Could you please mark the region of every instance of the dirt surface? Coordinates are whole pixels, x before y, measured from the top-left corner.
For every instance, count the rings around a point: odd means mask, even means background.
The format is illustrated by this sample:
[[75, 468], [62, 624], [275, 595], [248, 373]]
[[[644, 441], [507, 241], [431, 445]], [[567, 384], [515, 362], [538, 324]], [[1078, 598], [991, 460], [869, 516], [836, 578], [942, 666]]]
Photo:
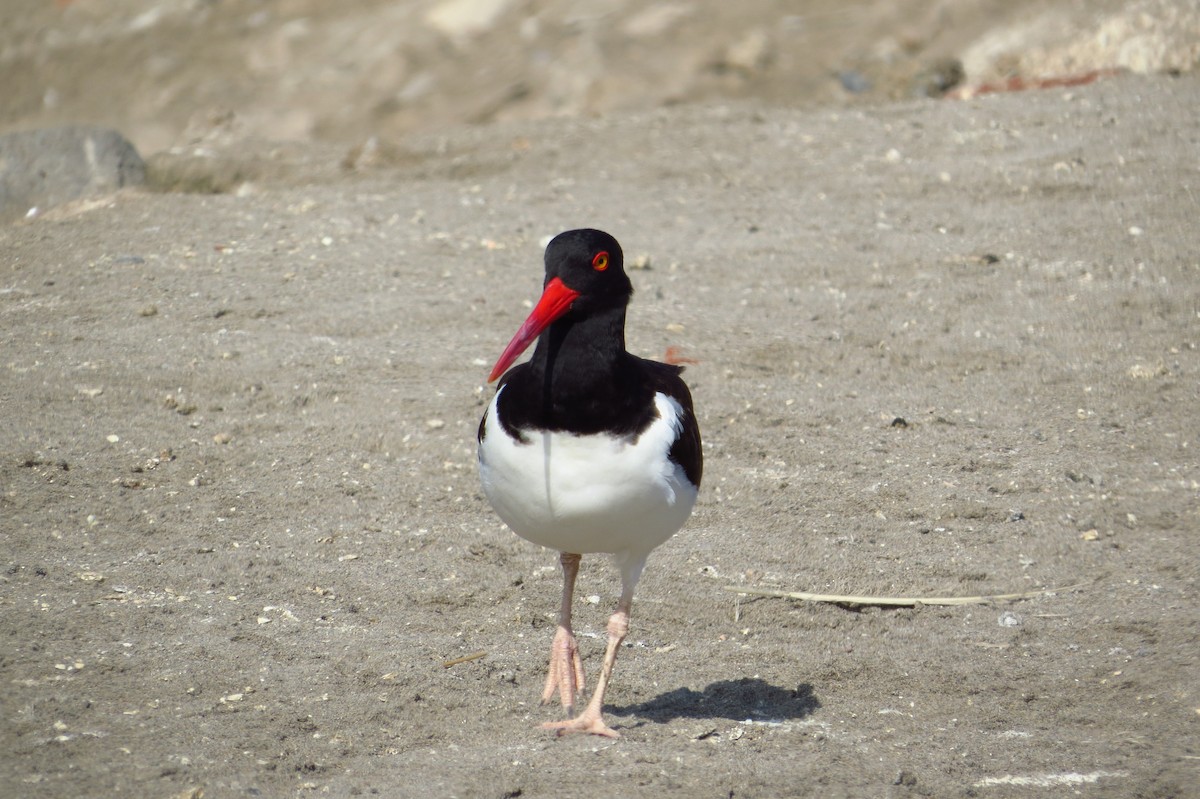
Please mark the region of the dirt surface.
[[[1200, 565], [1200, 403], [1199, 78], [1118, 76], [1067, 89], [851, 108], [780, 109], [761, 99], [612, 113], [597, 119], [515, 120], [402, 137], [388, 156], [348, 161], [346, 141], [277, 145], [235, 135], [212, 143], [205, 169], [227, 175], [227, 194], [120, 192], [0, 229], [0, 533], [6, 545], [0, 596], [0, 794], [25, 797], [434, 796], [1190, 797], [1200, 795]], [[610, 230], [636, 260], [628, 344], [641, 356], [682, 352], [705, 438], [705, 481], [692, 522], [651, 557], [606, 708], [622, 739], [556, 738], [536, 727], [559, 712], [538, 704], [560, 586], [555, 556], [508, 533], [486, 505], [475, 478], [474, 443], [488, 369], [540, 290], [544, 238], [583, 224]], [[900, 597], [972, 596], [1069, 587], [1014, 603], [885, 609], [737, 595], [735, 586]], [[584, 559], [576, 624], [592, 677], [619, 582], [605, 558]]]
[[[1198, 407], [1195, 110], [1200, 83], [1188, 78], [1120, 78], [1077, 89], [811, 114], [737, 106], [465, 130], [412, 142], [414, 165], [237, 197], [130, 192], [3, 230], [2, 515], [7, 554], [3, 586], [3, 782], [25, 796], [338, 795], [574, 796], [607, 779], [614, 794], [855, 796], [1196, 795]], [[487, 396], [485, 373], [539, 289], [542, 237], [582, 223], [610, 229], [650, 268], [636, 271], [629, 344], [641, 355], [682, 348], [705, 436], [706, 480], [692, 523], [651, 558], [610, 699], [622, 740], [554, 739], [535, 727], [557, 713], [537, 705], [559, 587], [554, 558], [506, 532], [483, 501], [475, 477], [473, 432]], [[987, 594], [1079, 585], [1079, 589], [1009, 605], [879, 610], [735, 596], [737, 585], [891, 596]], [[617, 585], [608, 563], [585, 559], [578, 626], [593, 671]]]
[[1044, 0], [808, 0], [804, 3], [624, 0], [271, 0], [0, 0], [0, 130], [86, 122], [119, 128], [145, 156], [200, 140], [234, 114], [241, 134], [269, 140], [317, 140], [355, 144], [460, 124], [598, 114], [731, 99], [755, 99], [777, 107], [853, 106], [937, 94], [960, 83], [965, 88], [1009, 78], [1038, 79], [1116, 68], [1141, 74], [1191, 70], [1200, 60], [1200, 0], [1095, 0], [1067, 3]]

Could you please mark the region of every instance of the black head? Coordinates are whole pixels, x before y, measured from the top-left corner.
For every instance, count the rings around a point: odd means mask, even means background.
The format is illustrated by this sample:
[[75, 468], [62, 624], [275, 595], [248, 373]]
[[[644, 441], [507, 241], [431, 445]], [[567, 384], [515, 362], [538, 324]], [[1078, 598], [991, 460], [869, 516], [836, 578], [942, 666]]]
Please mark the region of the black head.
[[567, 287], [580, 295], [572, 304], [572, 313], [586, 314], [597, 309], [627, 304], [633, 292], [632, 285], [623, 268], [623, 253], [617, 240], [609, 234], [595, 229], [577, 229], [560, 233], [551, 240], [545, 251], [545, 284], [557, 277]]
[[556, 326], [559, 331], [586, 320], [597, 321], [601, 318], [610, 319], [612, 330], [606, 335], [614, 347], [624, 348], [623, 329], [625, 307], [632, 295], [632, 285], [623, 268], [623, 255], [619, 244], [611, 235], [594, 229], [576, 229], [559, 234], [550, 241], [545, 252], [545, 279], [542, 297], [507, 346], [489, 375], [489, 382], [499, 377], [518, 356], [545, 330], [559, 319], [564, 321]]

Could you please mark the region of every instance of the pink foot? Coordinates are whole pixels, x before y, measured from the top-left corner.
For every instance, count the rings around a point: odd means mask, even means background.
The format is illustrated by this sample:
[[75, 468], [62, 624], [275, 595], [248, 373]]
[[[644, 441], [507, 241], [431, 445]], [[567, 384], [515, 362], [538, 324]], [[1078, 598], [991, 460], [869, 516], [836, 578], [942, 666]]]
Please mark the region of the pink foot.
[[584, 687], [584, 674], [576, 640], [570, 628], [559, 625], [553, 640], [548, 674], [541, 699], [543, 704], [550, 702], [557, 692], [562, 705], [569, 712], [573, 709], [576, 696], [581, 693]]
[[541, 725], [543, 729], [550, 729], [555, 730], [558, 736], [574, 733], [582, 733], [598, 735], [611, 738], [617, 738], [621, 736], [618, 732], [607, 726], [600, 713], [593, 711], [589, 708], [576, 718], [557, 722], [548, 722]]

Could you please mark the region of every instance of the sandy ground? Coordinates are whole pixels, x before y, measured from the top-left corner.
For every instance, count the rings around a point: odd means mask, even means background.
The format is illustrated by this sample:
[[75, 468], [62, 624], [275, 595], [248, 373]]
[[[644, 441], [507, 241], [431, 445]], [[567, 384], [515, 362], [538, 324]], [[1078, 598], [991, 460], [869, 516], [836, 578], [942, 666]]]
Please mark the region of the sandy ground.
[[[216, 160], [255, 158], [279, 169], [240, 192], [212, 195], [128, 191], [0, 229], [0, 519], [6, 562], [0, 585], [0, 783], [11, 796], [524, 796], [647, 795], [702, 797], [1022, 796], [1183, 797], [1200, 795], [1197, 529], [1200, 524], [1200, 324], [1198, 78], [1116, 77], [1078, 88], [845, 110], [777, 110], [758, 103], [682, 107], [585, 120], [519, 121], [407, 138], [393, 166], [344, 171], [341, 147], [231, 148]], [[538, 704], [560, 582], [555, 558], [506, 532], [482, 499], [474, 469], [474, 430], [490, 391], [483, 378], [540, 288], [541, 241], [561, 228], [604, 227], [649, 266], [633, 272], [630, 348], [649, 357], [680, 348], [705, 436], [705, 482], [693, 521], [650, 559], [607, 707], [622, 739], [554, 738], [536, 727], [558, 711]], [[1015, 603], [887, 609], [738, 596], [732, 586], [891, 596], [966, 596], [1073, 587]], [[590, 671], [596, 670], [617, 577], [602, 557], [584, 561], [577, 623]]]

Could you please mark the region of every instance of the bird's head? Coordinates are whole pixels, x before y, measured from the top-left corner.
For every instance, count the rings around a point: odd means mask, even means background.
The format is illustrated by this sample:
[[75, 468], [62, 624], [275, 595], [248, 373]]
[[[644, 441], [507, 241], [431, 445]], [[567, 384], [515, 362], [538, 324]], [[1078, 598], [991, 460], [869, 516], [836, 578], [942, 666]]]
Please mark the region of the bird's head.
[[571, 316], [583, 317], [608, 309], [625, 306], [632, 295], [632, 285], [623, 268], [623, 253], [617, 240], [606, 232], [592, 229], [580, 229], [563, 232], [552, 239], [545, 250], [545, 280], [543, 294], [533, 310], [514, 336], [496, 363], [489, 377], [489, 383], [498, 378], [547, 327], [560, 318]]

